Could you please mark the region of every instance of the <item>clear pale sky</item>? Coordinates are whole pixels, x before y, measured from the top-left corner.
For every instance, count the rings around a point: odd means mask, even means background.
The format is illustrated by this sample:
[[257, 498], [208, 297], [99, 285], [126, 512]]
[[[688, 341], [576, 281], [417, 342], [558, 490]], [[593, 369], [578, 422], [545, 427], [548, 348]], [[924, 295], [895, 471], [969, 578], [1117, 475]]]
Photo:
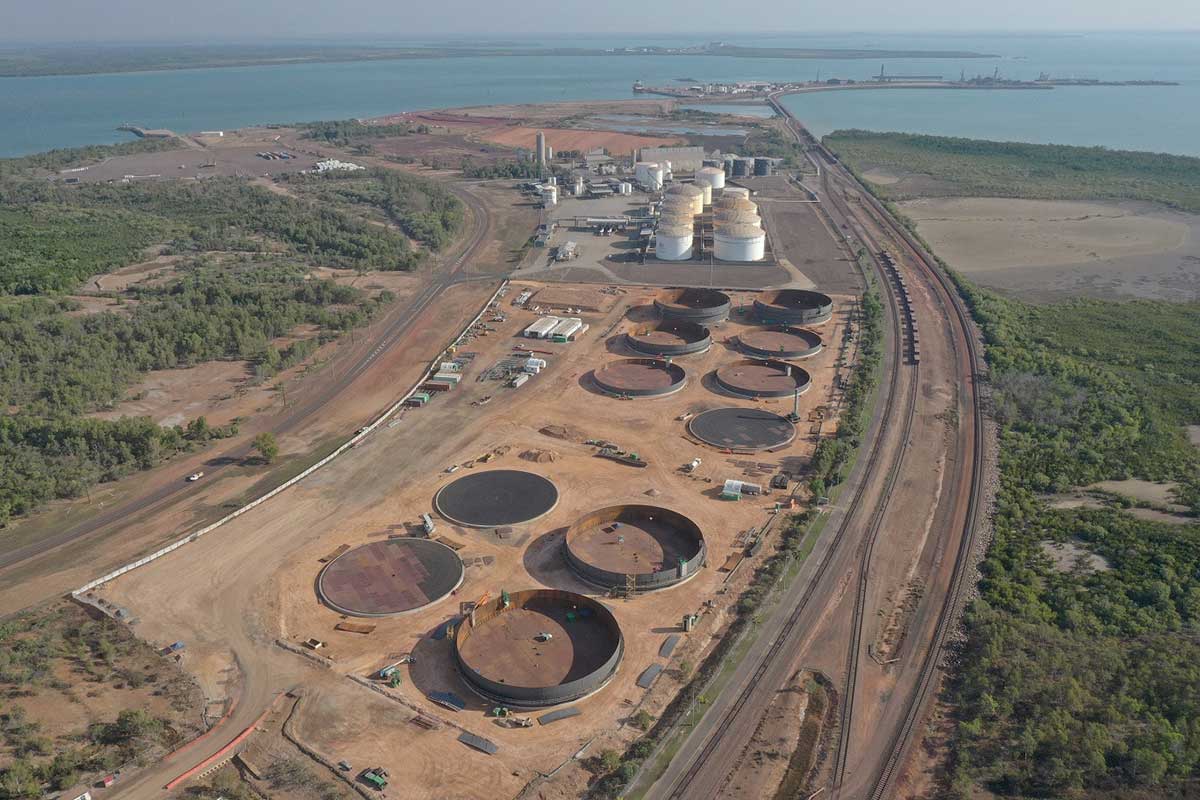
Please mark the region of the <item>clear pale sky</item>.
[[435, 0], [15, 0], [0, 0], [0, 41], [244, 41], [248, 38], [313, 37], [363, 35], [404, 38], [444, 35], [497, 36], [554, 32], [646, 32], [650, 35], [718, 31], [804, 31], [1163, 30], [1200, 29], [1200, 1], [1196, 0], [914, 0], [844, 0], [819, 4], [811, 0], [762, 0], [746, 5], [730, 0]]
[[731, 0], [469, 0], [131, 0], [0, 0], [0, 41], [225, 41], [270, 38], [363, 35], [404, 38], [450, 34], [493, 36], [550, 33], [644, 33], [858, 31], [1200, 30], [1200, 0], [865, 0], [818, 3], [811, 0], [762, 0], [748, 5]]

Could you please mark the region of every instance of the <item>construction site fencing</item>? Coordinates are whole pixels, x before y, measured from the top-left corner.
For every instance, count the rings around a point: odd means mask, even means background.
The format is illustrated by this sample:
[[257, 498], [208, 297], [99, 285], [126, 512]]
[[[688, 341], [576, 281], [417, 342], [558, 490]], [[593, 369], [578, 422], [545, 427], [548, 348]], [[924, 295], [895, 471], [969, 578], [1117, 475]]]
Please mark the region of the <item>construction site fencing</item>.
[[292, 478], [214, 522], [199, 529], [154, 552], [116, 569], [79, 587], [71, 594], [81, 595], [160, 558], [186, 545], [219, 528], [262, 504], [321, 469], [346, 452], [372, 433], [398, 411], [428, 378], [435, 373], [450, 348], [456, 345], [470, 329], [480, 321], [488, 309], [508, 286], [508, 281], [504, 280], [499, 288], [488, 300], [478, 314], [461, 329], [451, 344], [439, 352], [419, 378], [405, 394], [378, 417], [331, 453]]

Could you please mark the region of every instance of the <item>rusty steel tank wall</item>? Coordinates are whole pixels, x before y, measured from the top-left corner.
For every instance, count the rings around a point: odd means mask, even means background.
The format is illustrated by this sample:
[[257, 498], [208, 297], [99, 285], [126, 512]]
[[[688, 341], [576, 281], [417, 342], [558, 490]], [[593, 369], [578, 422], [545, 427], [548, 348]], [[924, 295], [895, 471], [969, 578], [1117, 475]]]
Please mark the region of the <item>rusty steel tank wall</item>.
[[[614, 637], [617, 644], [609, 658], [599, 667], [587, 675], [569, 682], [552, 686], [524, 687], [493, 681], [482, 676], [461, 658], [461, 647], [474, 632], [469, 616], [460, 621], [455, 630], [454, 639], [455, 659], [464, 677], [476, 691], [485, 697], [511, 706], [535, 708], [570, 702], [586, 696], [603, 687], [615, 674], [623, 656], [624, 644], [621, 629], [613, 614], [606, 606], [592, 598], [571, 592], [552, 589], [530, 589], [507, 593], [511, 607], [522, 608], [533, 598], [556, 600], [565, 604], [589, 608]], [[501, 598], [496, 598], [475, 611], [475, 624], [481, 626], [504, 611]]]
[[739, 337], [738, 346], [748, 354], [766, 358], [809, 358], [820, 353], [823, 348], [822, 338], [814, 332], [803, 328], [785, 325], [774, 325], [766, 330], [787, 334], [795, 338], [798, 344], [803, 340], [804, 346], [786, 347], [782, 350], [759, 347], [746, 340], [751, 336], [744, 335]]
[[701, 569], [706, 560], [706, 543], [697, 524], [684, 515], [666, 508], [646, 505], [619, 505], [596, 510], [576, 521], [567, 531], [563, 541], [563, 555], [569, 566], [585, 581], [607, 589], [626, 587], [627, 574], [606, 570], [586, 561], [572, 546], [579, 536], [607, 522], [646, 518], [652, 515], [670, 524], [678, 530], [694, 537], [696, 552], [680, 566], [673, 569], [634, 575], [636, 588], [640, 591], [650, 591], [674, 585], [688, 579]]
[[[626, 336], [627, 345], [636, 352], [657, 356], [678, 356], [706, 352], [711, 346], [711, 336], [707, 327], [693, 322], [671, 320], [659, 323], [639, 326]], [[637, 338], [657, 331], [663, 331], [676, 334], [685, 341], [680, 344], [670, 344], [642, 341]]]
[[661, 299], [654, 299], [654, 307], [664, 320], [690, 322], [704, 325], [723, 321], [729, 318], [732, 306], [731, 299], [725, 293], [712, 289], [699, 289], [693, 288], [672, 291]]
[[787, 289], [769, 293], [754, 300], [755, 315], [764, 323], [817, 324], [827, 321], [832, 316], [833, 302], [831, 298], [823, 293], [806, 290], [792, 290]]
[[[798, 393], [805, 394], [811, 386], [811, 376], [808, 371], [796, 365], [776, 359], [758, 358], [739, 359], [718, 369], [713, 374], [717, 384], [727, 391], [740, 396], [757, 397], [792, 397]], [[739, 366], [756, 367], [767, 367], [789, 375], [793, 384], [787, 388], [777, 388], [757, 387], [733, 382], [722, 376], [722, 372]]]
[[682, 367], [666, 360], [654, 358], [631, 358], [609, 363], [606, 367], [618, 366], [623, 363], [629, 363], [650, 366], [664, 370], [671, 377], [671, 383], [663, 387], [625, 387], [606, 382], [602, 375], [603, 369], [593, 371], [592, 378], [596, 385], [606, 393], [615, 396], [642, 397], [652, 397], [672, 394], [682, 389], [687, 381], [687, 373]]

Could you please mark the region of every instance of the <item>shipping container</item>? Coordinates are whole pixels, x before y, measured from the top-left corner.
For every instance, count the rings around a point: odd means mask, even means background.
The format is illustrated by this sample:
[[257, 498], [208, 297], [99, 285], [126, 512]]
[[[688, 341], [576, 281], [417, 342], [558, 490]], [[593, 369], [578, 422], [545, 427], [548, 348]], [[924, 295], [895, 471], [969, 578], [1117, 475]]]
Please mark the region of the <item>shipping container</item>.
[[512, 388], [518, 388], [528, 381], [530, 378], [530, 374], [521, 374], [516, 376], [512, 379], [511, 384]]

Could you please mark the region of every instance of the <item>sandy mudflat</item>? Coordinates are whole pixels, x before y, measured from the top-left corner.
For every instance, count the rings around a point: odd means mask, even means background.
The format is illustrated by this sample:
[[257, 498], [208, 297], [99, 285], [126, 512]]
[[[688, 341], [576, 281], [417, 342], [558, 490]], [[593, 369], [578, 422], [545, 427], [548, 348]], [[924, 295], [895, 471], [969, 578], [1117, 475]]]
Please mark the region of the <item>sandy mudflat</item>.
[[1151, 204], [1028, 200], [997, 198], [918, 199], [900, 204], [904, 212], [916, 221], [920, 232], [946, 262], [981, 284], [1032, 300], [1054, 300], [1077, 295], [1113, 298], [1135, 297], [1176, 300], [1200, 299], [1200, 216], [1170, 211]]

